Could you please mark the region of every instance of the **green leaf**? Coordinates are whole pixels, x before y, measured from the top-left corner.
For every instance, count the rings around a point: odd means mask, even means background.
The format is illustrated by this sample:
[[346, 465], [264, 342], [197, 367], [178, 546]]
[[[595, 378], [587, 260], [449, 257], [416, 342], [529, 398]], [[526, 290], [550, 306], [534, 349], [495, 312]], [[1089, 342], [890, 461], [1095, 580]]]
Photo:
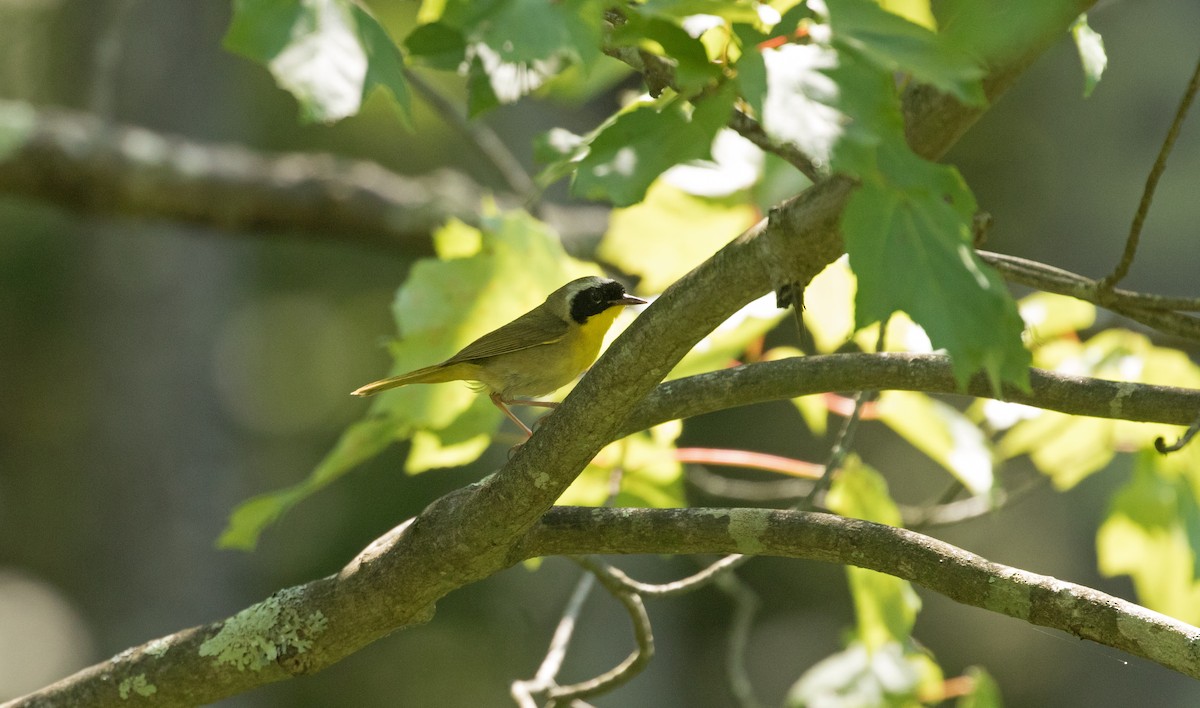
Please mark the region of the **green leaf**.
[[232, 512], [226, 528], [217, 541], [217, 547], [253, 551], [263, 530], [293, 506], [363, 462], [375, 456], [398, 438], [404, 437], [409, 429], [404, 422], [385, 416], [374, 416], [352, 424], [342, 435], [334, 447], [318, 465], [307, 479], [291, 487], [259, 495], [242, 503]]
[[386, 87], [396, 101], [403, 119], [407, 121], [411, 111], [407, 82], [403, 75], [403, 58], [383, 28], [364, 9], [348, 0], [236, 0], [232, 22], [224, 40], [226, 48], [267, 66], [278, 84], [297, 98], [304, 121], [333, 122], [357, 113], [364, 99], [377, 86]]
[[405, 472], [415, 474], [433, 469], [461, 466], [477, 460], [492, 442], [492, 434], [503, 415], [486, 396], [476, 395], [466, 410], [445, 427], [434, 430], [415, 430], [411, 438], [412, 445], [405, 462]]
[[666, 169], [681, 162], [708, 157], [715, 134], [728, 120], [735, 96], [732, 83], [728, 83], [715, 92], [697, 101], [693, 110], [680, 96], [663, 100], [661, 106], [643, 105], [621, 114], [597, 133], [591, 141], [587, 155], [580, 161], [572, 186], [572, 193], [585, 198], [611, 201], [617, 206], [628, 206], [641, 200], [652, 182]]
[[1200, 621], [1200, 586], [1196, 564], [1197, 550], [1200, 546], [1197, 530], [1200, 526], [1200, 508], [1197, 503], [1200, 455], [1190, 447], [1169, 456], [1163, 456], [1152, 450], [1145, 450], [1138, 456], [1132, 478], [1113, 498], [1110, 513], [1097, 532], [1097, 549], [1100, 571], [1108, 576], [1122, 574], [1131, 576], [1140, 602], [1150, 608], [1189, 623]]
[[928, 692], [925, 687], [936, 689], [942, 678], [941, 670], [927, 655], [905, 650], [901, 644], [895, 642], [871, 651], [862, 642], [853, 642], [843, 651], [826, 658], [811, 667], [790, 689], [785, 701], [787, 708], [807, 708], [827, 706], [853, 706], [857, 708], [918, 708], [923, 705], [917, 696]]
[[910, 74], [920, 83], [927, 83], [969, 105], [981, 106], [987, 104], [981, 82], [985, 72], [971, 55], [944, 41], [933, 31], [886, 10], [870, 0], [827, 0], [833, 46], [841, 50], [848, 50], [856, 53], [883, 71], [889, 73], [898, 71]]
[[911, 22], [936, 32], [937, 28], [936, 20], [933, 15], [929, 0], [880, 0], [879, 4], [882, 8]]
[[491, 77], [485, 68], [481, 59], [477, 56], [472, 59], [469, 66], [467, 87], [468, 91], [467, 106], [468, 117], [474, 118], [489, 110], [498, 106], [501, 102], [494, 89]]
[[448, 70], [455, 70], [464, 62], [466, 54], [466, 41], [460, 30], [440, 22], [434, 22], [416, 27], [404, 41], [405, 48], [413, 59], [433, 68]]
[[955, 703], [955, 708], [1003, 708], [1003, 702], [999, 686], [986, 670], [978, 666], [967, 667], [964, 675], [972, 682], [972, 689], [969, 693], [958, 698]]
[[767, 92], [767, 71], [762, 52], [753, 46], [743, 46], [743, 53], [736, 63], [738, 89], [740, 94], [750, 106], [755, 116], [761, 119], [763, 115], [764, 103]]
[[504, 0], [495, 4], [494, 9], [479, 26], [478, 39], [496, 51], [503, 62], [514, 64], [523, 64], [565, 56], [590, 62], [598, 55], [601, 37], [602, 5], [592, 0]]
[[735, 363], [744, 353], [752, 342], [760, 340], [777, 325], [787, 312], [778, 308], [772, 293], [748, 304], [716, 328], [693, 347], [667, 376], [668, 380], [725, 368]]
[[1025, 325], [1029, 346], [1034, 347], [1066, 335], [1072, 335], [1093, 325], [1095, 321], [1096, 309], [1092, 304], [1078, 299], [1047, 292], [1037, 292], [1018, 300], [1018, 310]]
[[881, 420], [910, 443], [954, 475], [973, 496], [984, 495], [991, 491], [995, 482], [991, 452], [987, 439], [979, 428], [970, 422], [964, 414], [947, 404], [920, 393], [901, 391], [884, 391], [878, 403], [877, 412]]
[[[1141, 449], [1151, 446], [1155, 438], [1161, 436], [1171, 439], [1181, 430], [1176, 426], [1071, 416], [1051, 411], [1040, 411], [1035, 415], [1016, 423], [998, 443], [997, 452], [1003, 459], [1027, 452], [1039, 470], [1048, 475], [1059, 489], [1068, 489], [1107, 464], [1117, 450]], [[1061, 337], [1037, 348], [1034, 364], [1041, 368], [1117, 381], [1200, 388], [1200, 370], [1183, 352], [1154, 346], [1144, 335], [1114, 329], [1101, 332], [1084, 343]]]
[[1085, 84], [1083, 94], [1085, 98], [1089, 97], [1099, 82], [1107, 65], [1107, 58], [1102, 37], [1088, 25], [1086, 12], [1077, 18], [1070, 29], [1079, 55], [1085, 78]]
[[356, 4], [351, 7], [357, 26], [359, 36], [368, 59], [368, 68], [361, 96], [364, 101], [377, 88], [383, 88], [393, 97], [398, 116], [407, 127], [411, 128], [411, 96], [405, 71], [405, 63], [404, 58], [398, 47], [380, 24], [360, 6]]
[[690, 16], [702, 14], [719, 16], [730, 22], [751, 22], [759, 20], [753, 3], [733, 2], [726, 0], [648, 0], [636, 6], [638, 12], [647, 15], [656, 15], [681, 20]]
[[557, 501], [558, 505], [600, 506], [607, 502], [611, 492], [614, 472], [618, 473], [620, 482], [619, 492], [613, 502], [618, 507], [666, 508], [686, 506], [682, 477], [682, 466], [675, 457], [675, 441], [683, 429], [680, 421], [673, 421], [634, 435], [611, 444], [601, 451]]
[[[881, 649], [891, 643], [907, 643], [921, 605], [920, 600], [908, 582], [892, 576], [861, 568], [847, 567], [847, 573], [857, 618], [859, 640], [870, 650]], [[890, 496], [884, 478], [854, 456], [850, 456], [832, 484], [826, 502], [831, 510], [843, 515], [895, 526], [901, 526], [901, 514]]]
[[710, 60], [703, 44], [674, 22], [656, 18], [645, 19], [639, 14], [633, 14], [627, 23], [618, 27], [612, 34], [613, 44], [639, 47], [669, 58], [675, 66], [675, 84], [683, 95], [693, 95], [721, 76], [721, 69]]
[[640, 287], [647, 292], [660, 292], [729, 242], [731, 234], [739, 233], [757, 221], [757, 211], [742, 198], [732, 197], [717, 199], [703, 198], [689, 194], [660, 179], [651, 186], [643, 201], [633, 206], [614, 210], [610, 217], [608, 229], [598, 249], [600, 259], [617, 267], [623, 272], [641, 277]]
[[[882, 160], [881, 167], [890, 180], [867, 180], [851, 197], [843, 214], [842, 229], [851, 266], [858, 278], [856, 301], [856, 326], [860, 328], [902, 309], [925, 330], [934, 347], [948, 349], [960, 387], [975, 373], [983, 369], [998, 392], [1002, 381], [1027, 388], [1030, 355], [1021, 342], [1022, 322], [1001, 278], [978, 259], [971, 244], [970, 218], [976, 207], [972, 196], [955, 169], [925, 162], [908, 153], [898, 153], [899, 159]], [[880, 157], [893, 157], [886, 150]]]

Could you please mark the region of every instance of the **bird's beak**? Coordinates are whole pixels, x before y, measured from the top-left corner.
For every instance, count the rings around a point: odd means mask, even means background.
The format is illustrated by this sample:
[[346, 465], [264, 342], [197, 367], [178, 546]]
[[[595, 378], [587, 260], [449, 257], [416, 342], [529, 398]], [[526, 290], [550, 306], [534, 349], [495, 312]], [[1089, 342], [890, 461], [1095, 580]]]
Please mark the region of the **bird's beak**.
[[616, 305], [631, 305], [648, 304], [647, 300], [626, 294], [621, 298], [611, 301], [611, 304]]

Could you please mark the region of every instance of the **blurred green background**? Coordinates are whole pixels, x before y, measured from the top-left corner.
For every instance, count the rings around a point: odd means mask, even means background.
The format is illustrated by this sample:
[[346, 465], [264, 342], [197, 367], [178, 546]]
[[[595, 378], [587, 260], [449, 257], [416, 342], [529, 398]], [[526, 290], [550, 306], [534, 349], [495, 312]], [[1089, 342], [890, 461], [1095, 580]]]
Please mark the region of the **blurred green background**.
[[[19, 695], [151, 638], [229, 615], [280, 588], [334, 572], [370, 541], [443, 493], [493, 470], [505, 453], [497, 449], [469, 469], [404, 476], [400, 446], [300, 506], [269, 530], [253, 554], [216, 550], [213, 544], [238, 501], [302, 479], [367, 404], [346, 394], [389, 368], [381, 341], [392, 333], [390, 302], [410, 263], [403, 255], [296, 234], [262, 239], [166, 222], [83, 217], [55, 207], [0, 195], [0, 700]], [[495, 177], [439, 118], [420, 107], [414, 132], [406, 132], [378, 96], [359, 116], [332, 127], [297, 125], [294, 103], [262, 69], [219, 48], [230, 10], [226, 2], [0, 0], [0, 97], [104, 113], [115, 121], [202, 141], [234, 142], [265, 151], [318, 151], [369, 159], [410, 176], [448, 166], [495, 187]], [[1075, 49], [1066, 35], [950, 155], [996, 221], [987, 246], [1092, 276], [1105, 274], [1118, 257], [1145, 178], [1200, 49], [1200, 3], [1165, 0], [1107, 3], [1089, 18], [1105, 39], [1111, 66], [1093, 97], [1085, 101]], [[509, 706], [508, 681], [532, 676], [579, 571], [567, 561], [551, 558], [535, 573], [519, 567], [447, 597], [431, 623], [395, 634], [319, 675], [271, 686], [225, 702], [228, 706]], [[925, 605], [914, 634], [934, 652], [949, 676], [978, 663], [995, 675], [1010, 706], [1196, 705], [1200, 684], [1153, 664], [921, 592]], [[1109, 494], [1129, 473], [1125, 459], [1064, 495], [1044, 490], [996, 514], [933, 534], [993, 560], [1134, 598], [1127, 579], [1101, 579], [1095, 570], [1094, 534]], [[773, 706], [801, 672], [836, 649], [853, 619], [841, 567], [761, 558], [740, 572], [764, 600], [746, 659], [760, 697]], [[659, 652], [647, 672], [597, 706], [732, 706], [722, 674], [730, 604], [708, 588], [684, 599], [650, 601]], [[1127, 287], [1169, 294], [1196, 295], [1200, 126], [1192, 115], [1169, 162]], [[683, 443], [737, 446], [820, 460], [826, 441], [810, 439], [792, 406], [780, 403], [689, 422]], [[484, 118], [528, 165], [531, 138], [554, 125], [585, 132], [617, 106], [607, 93], [577, 107], [530, 99]], [[599, 594], [588, 604], [562, 679], [583, 679], [618, 662], [630, 648], [629, 624], [617, 603]], [[859, 434], [860, 453], [884, 472], [897, 499], [916, 503], [928, 497], [930, 466], [876, 423]], [[618, 563], [643, 580], [671, 580], [696, 567], [689, 559], [629, 558]], [[416, 9], [373, 3], [395, 36], [403, 36]], [[460, 79], [434, 75], [446, 92], [462, 96]]]

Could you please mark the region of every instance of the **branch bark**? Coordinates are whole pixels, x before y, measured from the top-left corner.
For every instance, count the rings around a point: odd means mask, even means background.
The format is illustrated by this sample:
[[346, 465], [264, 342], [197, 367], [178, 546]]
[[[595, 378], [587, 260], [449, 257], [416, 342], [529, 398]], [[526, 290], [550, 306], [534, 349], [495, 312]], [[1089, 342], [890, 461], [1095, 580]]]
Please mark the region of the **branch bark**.
[[[618, 438], [670, 420], [681, 419], [730, 408], [824, 392], [863, 390], [903, 390], [994, 398], [989, 382], [983, 377], [972, 378], [965, 392], [957, 388], [949, 358], [938, 354], [889, 353], [879, 354], [855, 353], [803, 357], [756, 363], [662, 383], [633, 409]], [[1189, 425], [1200, 411], [1200, 390], [1113, 381], [1031, 369], [1029, 393], [1006, 386], [1002, 400], [1075, 415], [1143, 422]]]
[[513, 553], [520, 558], [564, 554], [746, 553], [832, 562], [876, 570], [908, 580], [959, 602], [1073, 634], [1150, 660], [1195, 678], [1200, 678], [1200, 629], [1121, 599], [1087, 587], [991, 562], [970, 552], [913, 531], [823, 513], [760, 509], [634, 509], [555, 507], [533, 528]]

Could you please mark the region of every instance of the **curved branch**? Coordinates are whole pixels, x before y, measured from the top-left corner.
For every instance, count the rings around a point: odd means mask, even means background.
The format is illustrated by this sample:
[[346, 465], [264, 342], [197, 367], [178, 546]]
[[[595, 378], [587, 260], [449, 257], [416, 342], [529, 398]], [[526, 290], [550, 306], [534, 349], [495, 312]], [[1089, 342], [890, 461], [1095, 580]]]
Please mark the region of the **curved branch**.
[[1200, 629], [1090, 588], [995, 563], [944, 542], [907, 530], [823, 513], [756, 509], [609, 509], [557, 507], [546, 514], [516, 550], [519, 558], [556, 554], [597, 553], [622, 554], [701, 553], [747, 553], [814, 560], [858, 566], [903, 578], [959, 602], [1052, 628], [1136, 655], [1195, 678], [1200, 678]]
[[1200, 342], [1200, 319], [1173, 310], [1200, 310], [1200, 300], [1193, 298], [1178, 298], [1117, 289], [1101, 293], [1102, 282], [1051, 266], [1008, 255], [979, 251], [980, 258], [998, 270], [1006, 279], [1045, 291], [1074, 297], [1103, 307], [1165, 333]]
[[[484, 189], [469, 178], [448, 169], [420, 177], [405, 177], [372, 162], [305, 153], [269, 154], [234, 145], [198, 142], [131, 126], [112, 126], [89, 114], [0, 100], [0, 133], [6, 141], [0, 147], [0, 193], [36, 199], [79, 212], [98, 215], [162, 218], [234, 231], [298, 234], [379, 248], [414, 256], [432, 253], [431, 233], [451, 217], [476, 224]], [[607, 211], [550, 207], [541, 215], [569, 241], [604, 232]]]
[[[888, 353], [880, 354], [855, 353], [800, 357], [750, 364], [670, 381], [660, 385], [634, 409], [621, 430], [620, 437], [669, 421], [751, 404], [833, 391], [862, 390], [905, 390], [994, 398], [989, 382], [979, 376], [971, 380], [965, 392], [957, 388], [948, 356], [933, 354]], [[1189, 426], [1200, 410], [1200, 390], [1105, 380], [1031, 369], [1029, 393], [1005, 386], [1003, 400], [1074, 415]]]

